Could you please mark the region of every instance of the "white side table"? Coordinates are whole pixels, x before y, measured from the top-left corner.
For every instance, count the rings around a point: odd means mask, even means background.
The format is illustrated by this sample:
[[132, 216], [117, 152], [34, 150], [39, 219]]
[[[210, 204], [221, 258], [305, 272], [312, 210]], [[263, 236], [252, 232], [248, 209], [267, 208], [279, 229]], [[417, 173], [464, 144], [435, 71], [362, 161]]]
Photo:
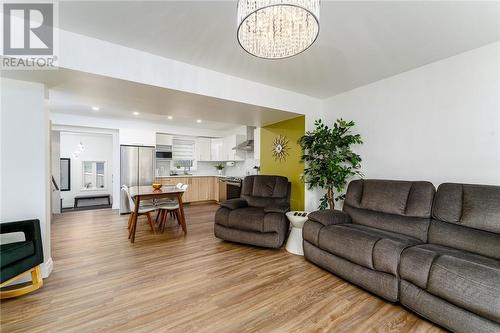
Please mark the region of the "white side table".
[[[308, 219], [307, 212], [299, 211], [292, 211], [285, 213], [292, 226], [286, 245], [286, 250], [293, 254], [299, 255], [303, 255], [303, 245], [302, 228], [304, 224]], [[305, 212], [306, 216], [302, 216]], [[297, 213], [297, 215], [293, 214]]]

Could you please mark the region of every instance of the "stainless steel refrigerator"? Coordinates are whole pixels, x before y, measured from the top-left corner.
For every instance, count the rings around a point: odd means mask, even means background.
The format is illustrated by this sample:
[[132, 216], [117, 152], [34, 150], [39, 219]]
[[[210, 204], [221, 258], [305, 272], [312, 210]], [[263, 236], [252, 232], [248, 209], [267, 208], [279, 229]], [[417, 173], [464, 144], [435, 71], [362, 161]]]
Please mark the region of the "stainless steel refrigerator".
[[[137, 146], [121, 145], [120, 158], [120, 186], [125, 185], [129, 187], [134, 186], [151, 185], [154, 180], [155, 147], [145, 146]], [[120, 214], [129, 213], [130, 209], [126, 195], [123, 191], [120, 191], [121, 195], [120, 206]]]

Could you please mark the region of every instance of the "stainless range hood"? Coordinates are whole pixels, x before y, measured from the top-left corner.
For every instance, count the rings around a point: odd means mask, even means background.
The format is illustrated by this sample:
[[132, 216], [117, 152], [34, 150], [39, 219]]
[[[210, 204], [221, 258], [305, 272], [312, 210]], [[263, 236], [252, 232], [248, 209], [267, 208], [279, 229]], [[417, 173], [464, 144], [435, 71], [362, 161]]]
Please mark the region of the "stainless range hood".
[[245, 141], [239, 144], [232, 148], [234, 150], [254, 151], [254, 131], [256, 127], [252, 126], [248, 126], [246, 127], [247, 131], [247, 136]]

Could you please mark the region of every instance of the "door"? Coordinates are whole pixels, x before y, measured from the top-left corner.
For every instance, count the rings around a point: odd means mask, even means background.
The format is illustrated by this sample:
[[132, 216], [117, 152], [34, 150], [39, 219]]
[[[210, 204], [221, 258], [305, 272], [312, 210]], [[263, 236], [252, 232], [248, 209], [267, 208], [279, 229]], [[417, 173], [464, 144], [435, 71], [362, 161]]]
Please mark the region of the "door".
[[[132, 146], [120, 146], [120, 186], [125, 185], [129, 187], [138, 185], [138, 147]], [[123, 191], [120, 190], [120, 213], [126, 213], [130, 212], [128, 201], [128, 199]]]
[[153, 147], [138, 147], [138, 153], [139, 157], [138, 182], [140, 186], [147, 185], [151, 185], [154, 181], [154, 172], [155, 150]]

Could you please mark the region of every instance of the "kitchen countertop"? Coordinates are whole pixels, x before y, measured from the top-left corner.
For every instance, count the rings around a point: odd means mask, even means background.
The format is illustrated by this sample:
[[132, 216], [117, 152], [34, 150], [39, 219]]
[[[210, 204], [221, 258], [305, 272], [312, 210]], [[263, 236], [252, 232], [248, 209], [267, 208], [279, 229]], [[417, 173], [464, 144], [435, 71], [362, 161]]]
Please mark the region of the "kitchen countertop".
[[177, 178], [196, 177], [215, 177], [219, 178], [236, 177], [243, 178], [246, 176], [235, 176], [217, 175], [210, 175], [196, 174], [188, 175], [178, 174], [180, 175], [170, 176], [158, 176], [154, 178]]

